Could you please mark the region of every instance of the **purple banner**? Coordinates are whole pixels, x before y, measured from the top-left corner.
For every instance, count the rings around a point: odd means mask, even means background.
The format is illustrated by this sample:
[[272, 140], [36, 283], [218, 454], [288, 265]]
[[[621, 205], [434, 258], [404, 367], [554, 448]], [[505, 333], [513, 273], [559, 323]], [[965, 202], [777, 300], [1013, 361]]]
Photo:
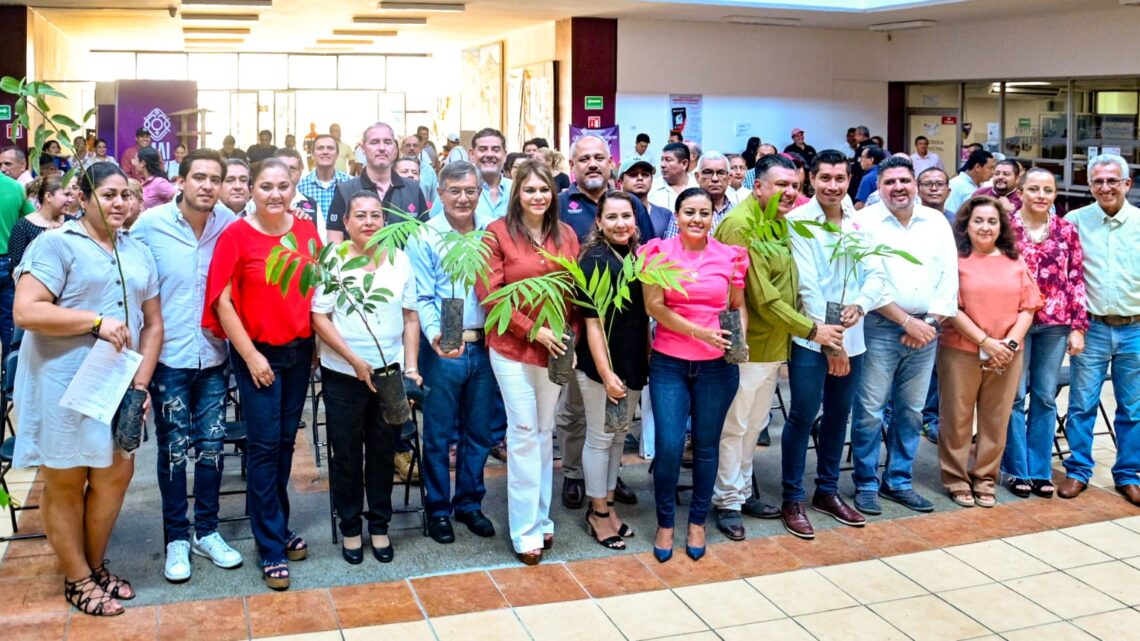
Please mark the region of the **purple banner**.
[[[181, 142], [186, 143], [189, 150], [193, 150], [197, 144], [197, 136], [181, 136], [183, 118], [175, 114], [182, 111], [197, 109], [197, 82], [189, 81], [160, 81], [148, 80], [130, 81], [116, 81], [115, 148], [118, 155], [135, 144], [135, 131], [142, 127], [151, 133], [152, 145], [163, 159], [173, 158], [175, 147]], [[194, 132], [198, 118], [195, 113], [185, 118], [188, 130]]]
[[570, 135], [570, 143], [572, 144], [579, 138], [585, 135], [592, 135], [597, 136], [608, 142], [612, 161], [616, 164], [620, 163], [620, 126], [617, 125], [608, 127], [596, 128], [585, 128], [571, 125], [569, 129]]

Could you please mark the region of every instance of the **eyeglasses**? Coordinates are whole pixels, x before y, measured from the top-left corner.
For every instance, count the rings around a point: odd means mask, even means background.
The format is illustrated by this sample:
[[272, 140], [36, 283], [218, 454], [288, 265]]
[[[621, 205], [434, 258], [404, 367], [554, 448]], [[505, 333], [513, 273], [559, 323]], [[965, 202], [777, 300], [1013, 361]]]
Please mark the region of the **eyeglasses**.
[[716, 177], [723, 178], [728, 176], [729, 172], [726, 170], [719, 170], [705, 169], [700, 171], [700, 175], [707, 177]]
[[479, 193], [479, 188], [469, 188], [465, 189], [457, 188], [449, 188], [444, 191], [451, 197], [456, 198], [464, 195], [472, 199], [477, 197]]
[[938, 181], [925, 181], [918, 183], [920, 187], [927, 188], [927, 189], [934, 188], [944, 188], [948, 186], [948, 182]]
[[1108, 179], [1096, 179], [1091, 181], [1090, 184], [1094, 187], [1102, 187], [1106, 186], [1111, 188], [1115, 188], [1121, 185], [1124, 181], [1123, 179], [1112, 178]]

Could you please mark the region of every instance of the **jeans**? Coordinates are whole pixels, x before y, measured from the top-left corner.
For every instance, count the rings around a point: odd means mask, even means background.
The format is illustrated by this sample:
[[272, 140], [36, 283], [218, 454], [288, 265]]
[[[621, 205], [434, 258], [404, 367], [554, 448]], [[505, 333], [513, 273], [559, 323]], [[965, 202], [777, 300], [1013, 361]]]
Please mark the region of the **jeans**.
[[[342, 536], [357, 537], [362, 533], [362, 517], [367, 520], [369, 535], [386, 535], [392, 514], [393, 459], [403, 426], [385, 423], [382, 417], [378, 394], [371, 392], [365, 383], [351, 376], [322, 367], [321, 378], [326, 407], [328, 437], [333, 454], [330, 466], [330, 489]], [[368, 511], [362, 510], [366, 493], [368, 501]]]
[[1115, 484], [1120, 486], [1140, 483], [1140, 430], [1137, 425], [1140, 420], [1140, 323], [1124, 326], [1113, 327], [1092, 319], [1085, 338], [1086, 347], [1082, 354], [1072, 358], [1069, 409], [1066, 432], [1072, 455], [1064, 461], [1066, 475], [1086, 483], [1091, 476], [1092, 468], [1093, 430], [1097, 415], [1101, 391], [1111, 363], [1111, 377], [1117, 408], [1113, 424], [1117, 436], [1118, 450], [1112, 472]]
[[692, 525], [705, 525], [717, 475], [721, 432], [730, 406], [739, 387], [740, 377], [738, 366], [720, 359], [692, 361], [677, 358], [654, 351], [650, 361], [650, 379], [653, 383], [652, 403], [655, 419], [656, 454], [653, 473], [657, 523], [659, 528], [673, 528], [675, 524], [676, 494], [687, 423], [691, 417], [693, 461], [692, 475], [693, 485], [688, 521]]
[[8, 256], [4, 255], [0, 257], [0, 347], [2, 347], [2, 357], [5, 361], [10, 350], [14, 326], [13, 313], [15, 284], [12, 278], [12, 267]]
[[516, 552], [525, 552], [542, 548], [544, 535], [554, 533], [554, 524], [549, 515], [552, 491], [553, 463], [553, 436], [556, 406], [561, 388], [549, 380], [546, 367], [511, 360], [491, 349], [490, 362], [503, 395], [507, 418], [508, 518], [512, 544]]
[[781, 439], [783, 501], [804, 501], [806, 496], [803, 483], [807, 450], [813, 424], [822, 404], [823, 409], [816, 449], [817, 466], [816, 493], [820, 495], [837, 494], [840, 468], [851, 409], [861, 379], [864, 355], [850, 357], [851, 372], [843, 377], [829, 375], [827, 357], [820, 353], [793, 343], [789, 364], [789, 381], [791, 406]]
[[930, 432], [933, 437], [937, 439], [939, 432], [939, 392], [937, 372], [937, 368], [933, 367], [925, 403], [922, 412], [922, 421], [923, 425], [929, 426]]
[[247, 428], [247, 500], [252, 531], [263, 565], [286, 563], [284, 547], [290, 533], [288, 528], [289, 512], [288, 487], [296, 435], [307, 396], [314, 345], [313, 338], [297, 340], [282, 346], [255, 343], [256, 348], [267, 360], [275, 376], [271, 386], [257, 388], [244, 361], [231, 345], [231, 363], [234, 371]]
[[228, 378], [224, 364], [206, 369], [176, 369], [158, 362], [149, 387], [153, 403], [157, 446], [157, 476], [162, 502], [163, 524], [166, 541], [189, 540], [190, 522], [187, 516], [188, 504], [186, 469], [190, 447], [194, 449], [193, 493], [194, 497], [194, 529], [199, 540], [214, 532], [218, 524], [219, 497], [224, 461], [222, 454], [224, 436], [224, 400], [227, 392]]
[[892, 490], [903, 490], [912, 488], [913, 463], [920, 437], [921, 413], [929, 388], [930, 377], [936, 357], [937, 339], [918, 349], [907, 348], [900, 341], [903, 331], [899, 325], [876, 313], [871, 313], [865, 318], [864, 333], [867, 350], [864, 356], [862, 376], [853, 410], [852, 439], [854, 471], [853, 476], [857, 490], [878, 491], [880, 483], [877, 473], [883, 429], [883, 411], [889, 399], [893, 405], [891, 425], [887, 432], [887, 461], [882, 483]]
[[[583, 400], [587, 430], [582, 455], [583, 475], [586, 495], [593, 499], [605, 499], [616, 487], [627, 432], [606, 433], [605, 428], [605, 407], [610, 403], [604, 385], [588, 378], [580, 369], [575, 372]], [[628, 406], [631, 418], [640, 398], [640, 390], [627, 389]]]
[[[484, 467], [493, 442], [493, 428], [496, 400], [500, 395], [491, 367], [487, 349], [482, 342], [465, 342], [463, 354], [455, 358], [440, 358], [426, 341], [421, 341], [421, 360], [425, 384], [429, 390], [425, 399], [423, 423], [423, 475], [429, 517], [448, 517], [453, 510], [458, 514], [479, 510], [486, 492], [484, 482]], [[455, 491], [452, 497], [448, 458], [449, 442], [457, 424], [458, 428], [455, 474]]]
[[[1059, 374], [1066, 351], [1070, 326], [1044, 326], [1034, 325], [1025, 337], [1023, 348], [1023, 365], [1019, 384], [1008, 426], [1008, 435], [1000, 470], [1008, 476], [1029, 480], [1052, 480], [1052, 449], [1057, 417], [1056, 399]], [[1028, 414], [1024, 402], [1029, 396]]]

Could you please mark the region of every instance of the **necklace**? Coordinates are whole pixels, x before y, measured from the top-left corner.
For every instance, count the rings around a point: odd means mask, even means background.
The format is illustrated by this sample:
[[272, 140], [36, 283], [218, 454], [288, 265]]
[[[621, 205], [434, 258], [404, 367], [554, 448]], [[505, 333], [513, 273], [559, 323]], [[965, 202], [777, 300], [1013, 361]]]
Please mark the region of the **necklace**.
[[1028, 224], [1024, 225], [1027, 237], [1033, 244], [1039, 244], [1045, 241], [1049, 235], [1049, 225], [1047, 220], [1046, 223], [1036, 230], [1030, 228]]

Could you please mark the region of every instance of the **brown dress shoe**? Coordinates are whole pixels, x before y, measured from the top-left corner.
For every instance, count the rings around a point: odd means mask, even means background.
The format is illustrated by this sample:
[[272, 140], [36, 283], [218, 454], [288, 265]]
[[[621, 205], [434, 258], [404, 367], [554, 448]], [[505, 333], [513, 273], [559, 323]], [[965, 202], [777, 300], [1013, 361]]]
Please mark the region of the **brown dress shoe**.
[[814, 530], [805, 512], [803, 501], [783, 501], [781, 508], [781, 519], [787, 531], [797, 537], [804, 539], [814, 539]]
[[831, 516], [841, 523], [853, 527], [863, 527], [866, 522], [865, 517], [860, 513], [846, 504], [837, 493], [823, 495], [817, 494], [813, 496], [811, 508], [816, 511]]
[[1134, 484], [1130, 484], [1128, 485], [1119, 485], [1115, 486], [1116, 491], [1123, 495], [1132, 505], [1140, 506], [1140, 485]]
[[1087, 488], [1087, 484], [1072, 477], [1066, 477], [1057, 485], [1056, 492], [1059, 497], [1066, 499], [1071, 499], [1076, 497]]

